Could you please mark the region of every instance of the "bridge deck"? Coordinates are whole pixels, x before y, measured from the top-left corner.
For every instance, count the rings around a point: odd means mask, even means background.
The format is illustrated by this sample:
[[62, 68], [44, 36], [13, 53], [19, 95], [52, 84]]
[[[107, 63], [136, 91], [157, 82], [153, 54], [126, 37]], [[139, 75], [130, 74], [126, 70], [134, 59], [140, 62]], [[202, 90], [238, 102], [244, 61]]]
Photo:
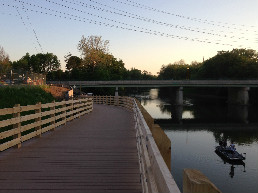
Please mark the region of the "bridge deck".
[[133, 117], [131, 113], [119, 107], [100, 105], [94, 105], [93, 112], [69, 123], [65, 126], [55, 129], [57, 130], [44, 135], [39, 139], [32, 140], [23, 144], [22, 148], [18, 149], [14, 148], [0, 154], [0, 192], [31, 192], [35, 193], [42, 192], [71, 192], [75, 193], [80, 192], [120, 192], [142, 192], [141, 188], [139, 168]]

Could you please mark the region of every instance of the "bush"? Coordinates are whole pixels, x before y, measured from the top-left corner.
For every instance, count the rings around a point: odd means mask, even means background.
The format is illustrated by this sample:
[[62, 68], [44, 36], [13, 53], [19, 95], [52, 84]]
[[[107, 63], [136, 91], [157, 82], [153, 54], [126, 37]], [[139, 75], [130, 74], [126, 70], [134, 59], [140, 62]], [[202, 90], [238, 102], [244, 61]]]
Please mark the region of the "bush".
[[43, 103], [47, 103], [51, 102], [56, 99], [49, 93], [45, 92], [42, 87], [38, 86], [2, 86], [4, 87], [0, 87], [0, 108], [10, 108], [14, 106], [16, 104], [20, 104], [21, 106], [32, 105], [33, 105], [39, 102]]

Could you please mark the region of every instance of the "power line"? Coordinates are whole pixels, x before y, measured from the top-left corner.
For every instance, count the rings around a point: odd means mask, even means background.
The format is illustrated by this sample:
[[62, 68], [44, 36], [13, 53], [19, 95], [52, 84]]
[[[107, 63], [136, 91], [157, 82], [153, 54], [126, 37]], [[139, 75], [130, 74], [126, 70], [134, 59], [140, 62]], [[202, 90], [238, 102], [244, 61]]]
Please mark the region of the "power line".
[[[16, 6], [11, 6], [14, 8], [15, 8], [18, 14], [19, 15], [14, 15], [20, 18], [22, 22], [22, 23], [27, 31], [31, 31], [30, 30], [33, 32], [33, 36], [35, 37], [37, 44], [41, 50], [42, 53], [43, 51], [43, 50], [38, 38], [38, 36], [34, 28], [33, 28], [29, 18], [25, 11], [26, 16], [25, 16], [26, 18], [26, 19], [25, 19], [24, 18], [19, 10], [19, 8], [16, 4]], [[33, 43], [34, 45], [34, 49], [35, 47], [36, 52], [38, 52], [38, 50], [35, 44]], [[25, 20], [27, 19], [28, 22], [29, 24], [29, 26]], [[23, 3], [22, 6], [24, 7]], [[11, 15], [13, 14], [8, 14]]]
[[[143, 28], [140, 29], [140, 27], [134, 26], [138, 28], [134, 29], [126, 27], [123, 27], [119, 25], [109, 24], [101, 21], [97, 21], [86, 18], [84, 18], [71, 14], [66, 13], [64, 12], [53, 10], [48, 8], [44, 8], [41, 6], [35, 5], [28, 3], [31, 6], [37, 7], [41, 9], [44, 9], [48, 11], [53, 12], [51, 13], [45, 12], [32, 9], [24, 8], [25, 9], [28, 11], [44, 14], [66, 19], [83, 22], [86, 23], [86, 21], [91, 24], [114, 28], [119, 28], [124, 30], [131, 31], [139, 32], [153, 35], [167, 37], [177, 39], [181, 39], [199, 42], [211, 44], [212, 43], [227, 46], [234, 46], [230, 44], [228, 44], [217, 42], [213, 42], [207, 39], [203, 40], [199, 40], [198, 38], [192, 38], [174, 35], [169, 34]], [[69, 10], [70, 8], [69, 6], [63, 5], [64, 6], [66, 6]], [[2, 4], [5, 5], [10, 6], [12, 5], [6, 4]], [[61, 16], [57, 14], [61, 14], [66, 16]]]
[[[31, 21], [30, 23], [30, 19], [27, 13], [25, 9], [24, 9], [25, 11], [24, 11], [26, 15], [27, 20], [33, 32], [33, 33], [38, 45], [39, 45], [40, 48], [42, 53], [43, 53], [42, 45], [41, 45], [37, 34], [34, 28], [33, 27]], [[21, 2], [23, 7], [24, 8], [25, 8], [24, 4], [25, 3]]]
[[[29, 30], [26, 23], [25, 22], [22, 16], [19, 11], [17, 6], [13, 6], [11, 7], [15, 8], [21, 20], [27, 31], [29, 31]], [[34, 44], [34, 47], [36, 51], [37, 52], [38, 52], [37, 48]]]
[[[175, 28], [176, 29], [180, 29], [192, 32], [209, 35], [216, 36], [223, 38], [227, 38], [240, 40], [243, 39], [247, 41], [249, 41], [250, 40], [245, 37], [237, 37], [236, 35], [230, 36], [230, 35], [207, 32], [207, 30], [206, 29], [202, 30], [198, 28], [192, 29], [194, 28], [179, 25], [175, 25], [163, 22], [148, 18], [139, 16], [140, 15], [133, 14], [126, 11], [120, 10], [101, 3], [99, 3], [93, 0], [90, 0], [90, 1], [102, 6], [102, 7], [106, 7], [123, 12], [123, 14], [105, 9], [103, 8], [99, 8], [95, 6], [91, 5], [89, 5], [86, 3], [79, 1], [75, 1], [81, 4], [77, 4], [77, 3], [65, 0], [60, 0], [67, 3], [81, 6], [99, 11], [106, 12], [110, 12], [108, 13], [115, 14], [121, 16], [139, 20], [150, 23], [152, 23], [160, 25], [167, 27]], [[46, 0], [44, 1], [51, 2], [50, 0]], [[62, 5], [60, 6], [68, 7], [70, 6], [67, 6]], [[57, 4], [59, 4], [55, 2], [53, 2], [51, 3]], [[228, 32], [231, 34], [234, 32]], [[226, 33], [222, 31], [220, 31], [223, 33]]]
[[[239, 37], [227, 35], [228, 34], [230, 34], [235, 33], [231, 31], [231, 32], [220, 31], [220, 33], [224, 33], [225, 34], [213, 33], [214, 29], [213, 31], [212, 29], [210, 33], [207, 29], [193, 28], [189, 27], [180, 25], [178, 23], [177, 25], [164, 22], [155, 20], [155, 19], [143, 17], [136, 14], [131, 13], [120, 9], [115, 8], [93, 0], [88, 0], [103, 7], [105, 7], [118, 11], [122, 12], [123, 14], [112, 11], [107, 10], [102, 8], [102, 9], [99, 10], [104, 12], [108, 11], [111, 13], [119, 15], [125, 17], [127, 17], [155, 24], [164, 26], [174, 28], [180, 29], [193, 32], [204, 34], [221, 37], [233, 38], [238, 39], [245, 39], [246, 41], [250, 41], [244, 37]], [[89, 5], [83, 2], [77, 1], [78, 2], [87, 7], [91, 7], [95, 8], [95, 6]], [[239, 30], [248, 32], [250, 30], [246, 29], [241, 29]], [[61, 0], [67, 2], [69, 1], [63, 0]], [[233, 29], [237, 30], [239, 29], [235, 28]], [[222, 27], [226, 27], [224, 26], [219, 26]]]
[[[113, 22], [116, 23], [122, 24], [131, 27], [136, 28], [137, 30], [129, 28], [122, 27], [120, 26], [116, 26], [116, 28], [127, 29], [125, 30], [134, 31], [138, 31], [144, 33], [148, 33], [154, 35], [158, 35], [162, 36], [188, 40], [200, 42], [207, 43], [213, 43], [207, 39], [205, 40], [201, 40], [197, 38], [192, 38], [175, 35], [173, 35], [152, 30], [135, 26], [133, 25], [129, 25], [125, 23], [114, 21], [116, 20], [112, 20], [99, 16], [98, 17], [98, 18], [105, 19]], [[58, 11], [48, 8], [44, 8], [44, 7], [29, 3], [23, 2], [26, 3], [28, 5], [36, 7], [57, 13], [64, 14], [72, 17], [79, 18], [76, 20], [90, 20], [86, 18], [84, 18], [70, 14], [65, 13], [60, 11]], [[45, 0], [48, 2], [53, 3], [60, 6], [65, 7], [69, 9], [75, 9], [65, 5], [50, 1], [51, 0]], [[217, 42], [215, 44], [227, 45], [228, 46], [234, 46], [230, 44], [225, 44]], [[115, 27], [114, 25], [107, 24], [110, 25], [108, 26]], [[22, 2], [24, 1], [20, 1], [18, 2]], [[92, 15], [94, 14], [89, 14]]]
[[[231, 23], [215, 21], [204, 19], [196, 18], [182, 15], [168, 12], [161, 10], [148, 6], [144, 5], [140, 3], [137, 3], [133, 1], [129, 0], [124, 0], [130, 3], [127, 3], [123, 1], [115, 0], [111, 0], [118, 3], [127, 5], [143, 9], [156, 12], [165, 14], [170, 15], [181, 18], [193, 21], [200, 22], [211, 25], [216, 25], [216, 26], [225, 28], [239, 30], [248, 31], [250, 30], [243, 29], [243, 28], [248, 27], [257, 29], [257, 26], [253, 26], [241, 25]], [[257, 30], [256, 30], [252, 31], [256, 33], [258, 32]], [[91, 0], [89, 1], [93, 1], [95, 0]], [[218, 23], [220, 24], [215, 24]], [[241, 28], [239, 28], [240, 26]], [[235, 27], [232, 27], [233, 26]]]

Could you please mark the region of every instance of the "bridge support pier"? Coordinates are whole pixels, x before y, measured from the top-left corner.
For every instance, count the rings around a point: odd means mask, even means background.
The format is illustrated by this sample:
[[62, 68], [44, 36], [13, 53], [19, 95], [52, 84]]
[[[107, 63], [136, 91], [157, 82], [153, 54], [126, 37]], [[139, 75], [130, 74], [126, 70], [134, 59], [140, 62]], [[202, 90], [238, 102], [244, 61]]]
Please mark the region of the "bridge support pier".
[[171, 88], [170, 95], [171, 96], [173, 105], [183, 105], [183, 87], [173, 87], [175, 88]]
[[175, 87], [170, 89], [170, 96], [172, 100], [171, 101], [172, 106], [171, 107], [171, 115], [172, 120], [178, 123], [181, 123], [182, 121], [183, 105], [183, 87]]
[[246, 105], [233, 105], [229, 104], [228, 107], [228, 117], [231, 121], [241, 123], [247, 124], [249, 123], [248, 118], [248, 106]]
[[118, 87], [116, 87], [115, 94], [116, 97], [119, 96], [118, 91]]
[[248, 105], [249, 101], [249, 92], [250, 88], [248, 87], [235, 87], [231, 88], [228, 88], [228, 103], [231, 104], [244, 105]]
[[173, 122], [180, 123], [181, 125], [182, 121], [183, 107], [183, 106], [184, 105], [172, 105], [171, 108], [171, 118]]

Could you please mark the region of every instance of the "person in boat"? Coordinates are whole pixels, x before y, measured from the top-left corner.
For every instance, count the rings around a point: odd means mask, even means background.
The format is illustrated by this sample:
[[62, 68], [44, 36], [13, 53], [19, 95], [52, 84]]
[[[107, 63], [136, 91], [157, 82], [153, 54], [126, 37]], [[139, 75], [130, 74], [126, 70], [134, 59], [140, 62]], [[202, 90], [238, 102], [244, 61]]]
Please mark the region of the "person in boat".
[[233, 143], [230, 145], [230, 149], [234, 154], [236, 150], [236, 149], [234, 144]]

